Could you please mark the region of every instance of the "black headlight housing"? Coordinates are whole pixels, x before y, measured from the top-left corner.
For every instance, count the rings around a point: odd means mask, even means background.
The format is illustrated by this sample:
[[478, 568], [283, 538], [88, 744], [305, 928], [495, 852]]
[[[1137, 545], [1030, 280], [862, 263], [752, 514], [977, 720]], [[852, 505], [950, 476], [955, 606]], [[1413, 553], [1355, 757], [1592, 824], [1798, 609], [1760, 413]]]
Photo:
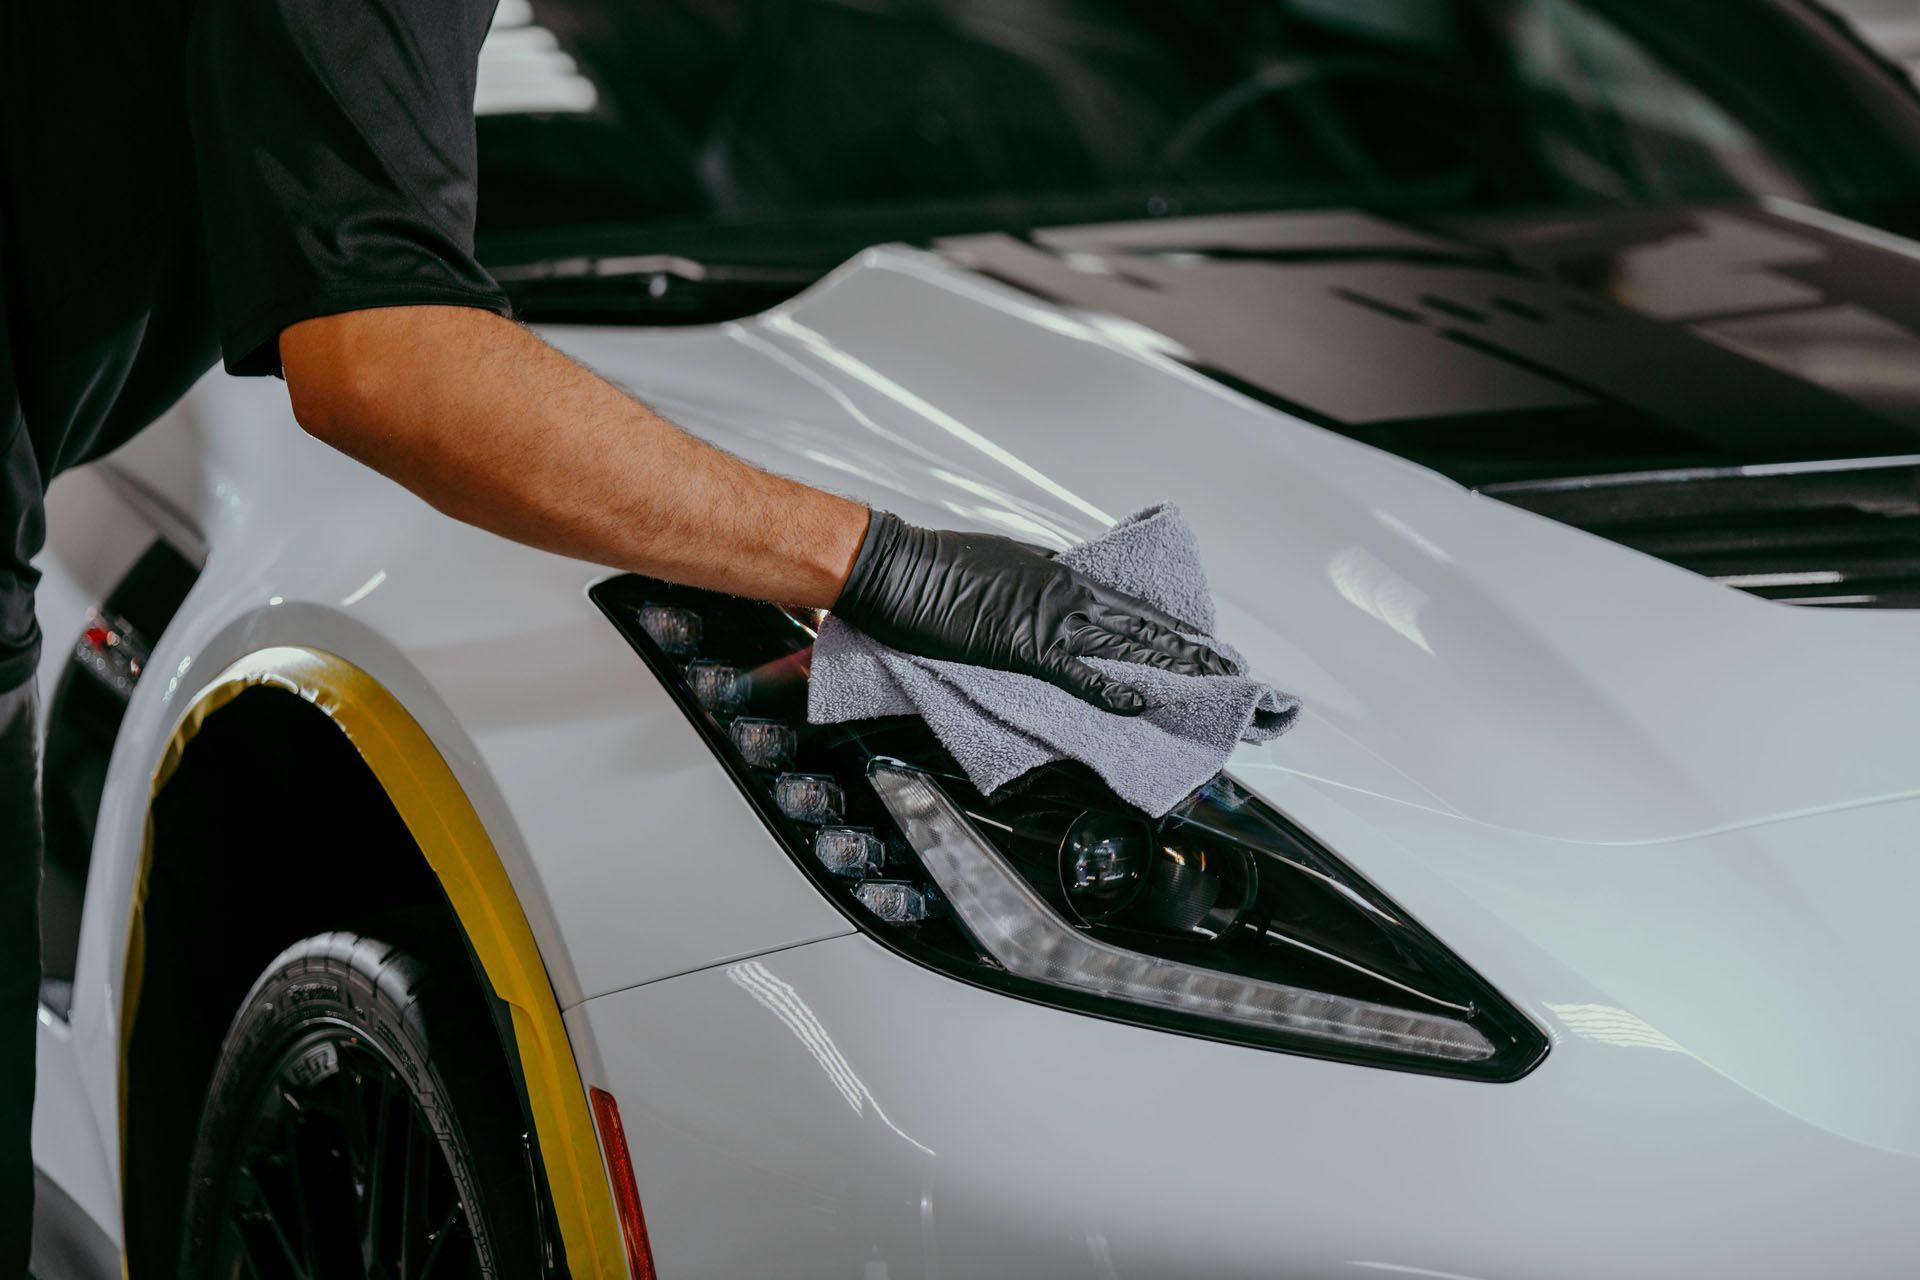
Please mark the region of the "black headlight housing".
[[900, 954], [966, 982], [1052, 1006], [1198, 1036], [1362, 1064], [1491, 1081], [1515, 1080], [1540, 1062], [1548, 1046], [1539, 1029], [1377, 889], [1259, 799], [1222, 773], [1157, 822], [1119, 802], [1089, 769], [1070, 763], [1039, 769], [989, 797], [977, 792], [918, 717], [896, 717], [850, 725], [811, 726], [805, 717], [807, 686], [817, 615], [625, 574], [593, 586], [589, 595], [637, 651], [706, 740], [794, 862], [859, 928]]

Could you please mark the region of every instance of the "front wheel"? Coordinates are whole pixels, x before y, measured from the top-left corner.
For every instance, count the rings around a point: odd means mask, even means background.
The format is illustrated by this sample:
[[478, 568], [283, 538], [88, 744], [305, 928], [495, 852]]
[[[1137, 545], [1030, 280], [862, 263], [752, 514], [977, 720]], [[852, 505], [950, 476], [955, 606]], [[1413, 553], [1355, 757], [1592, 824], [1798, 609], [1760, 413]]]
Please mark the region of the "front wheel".
[[511, 1277], [516, 1280], [544, 1275], [537, 1196], [524, 1151], [519, 1113], [479, 1000], [450, 983], [435, 984], [423, 963], [396, 947], [348, 932], [305, 939], [282, 953], [255, 983], [228, 1033], [209, 1091], [192, 1160], [179, 1274], [192, 1280], [293, 1277]]

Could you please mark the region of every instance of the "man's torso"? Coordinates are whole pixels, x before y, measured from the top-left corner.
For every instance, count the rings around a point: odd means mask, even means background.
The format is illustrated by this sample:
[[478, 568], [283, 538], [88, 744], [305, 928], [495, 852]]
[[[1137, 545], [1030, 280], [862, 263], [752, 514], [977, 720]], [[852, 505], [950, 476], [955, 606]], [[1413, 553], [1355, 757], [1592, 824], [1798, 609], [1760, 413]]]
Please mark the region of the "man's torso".
[[185, 49], [190, 3], [159, 0], [146, 4], [4, 6], [5, 82], [0, 88], [0, 307], [7, 351], [0, 355], [0, 438], [0, 482], [0, 689], [27, 675], [34, 636], [29, 559], [41, 542], [40, 493], [56, 473], [121, 444], [176, 400], [219, 355], [186, 112]]

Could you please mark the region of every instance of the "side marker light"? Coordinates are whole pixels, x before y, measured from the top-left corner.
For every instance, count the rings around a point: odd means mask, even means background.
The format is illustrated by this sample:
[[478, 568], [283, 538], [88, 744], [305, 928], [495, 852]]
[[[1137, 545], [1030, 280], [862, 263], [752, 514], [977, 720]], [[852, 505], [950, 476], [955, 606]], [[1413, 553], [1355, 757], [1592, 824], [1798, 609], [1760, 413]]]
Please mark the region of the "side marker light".
[[589, 1094], [613, 1191], [632, 1280], [658, 1280], [642, 1210], [630, 1154], [616, 1101], [608, 1092], [590, 1087]]

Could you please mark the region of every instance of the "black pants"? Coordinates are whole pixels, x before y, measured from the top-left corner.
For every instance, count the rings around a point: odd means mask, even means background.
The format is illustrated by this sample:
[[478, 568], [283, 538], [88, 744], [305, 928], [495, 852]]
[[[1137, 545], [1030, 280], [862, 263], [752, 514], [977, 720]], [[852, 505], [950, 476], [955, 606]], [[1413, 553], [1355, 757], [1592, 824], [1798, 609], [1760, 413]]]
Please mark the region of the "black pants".
[[31, 1243], [33, 1179], [30, 1132], [34, 1084], [39, 973], [38, 897], [41, 861], [41, 839], [33, 683], [0, 694], [0, 1277], [13, 1280], [27, 1273]]

